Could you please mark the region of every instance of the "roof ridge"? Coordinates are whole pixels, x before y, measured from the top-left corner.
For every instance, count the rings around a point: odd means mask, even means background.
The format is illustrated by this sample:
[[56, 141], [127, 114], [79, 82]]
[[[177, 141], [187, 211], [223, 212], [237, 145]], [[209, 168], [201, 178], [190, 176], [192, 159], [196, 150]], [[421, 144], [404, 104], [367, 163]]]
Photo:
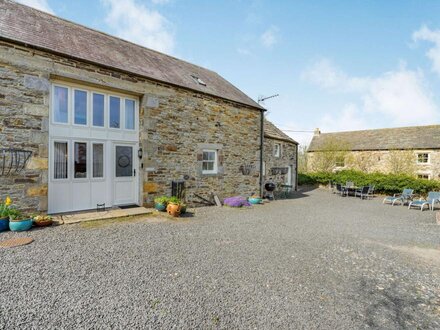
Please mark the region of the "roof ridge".
[[423, 125], [395, 127], [375, 128], [370, 129], [366, 129], [347, 131], [342, 131], [332, 132], [320, 133], [320, 136], [328, 134], [334, 134], [353, 133], [371, 131], [377, 131], [394, 130], [410, 128], [421, 128], [436, 127], [440, 127], [440, 124], [434, 124], [432, 125]]

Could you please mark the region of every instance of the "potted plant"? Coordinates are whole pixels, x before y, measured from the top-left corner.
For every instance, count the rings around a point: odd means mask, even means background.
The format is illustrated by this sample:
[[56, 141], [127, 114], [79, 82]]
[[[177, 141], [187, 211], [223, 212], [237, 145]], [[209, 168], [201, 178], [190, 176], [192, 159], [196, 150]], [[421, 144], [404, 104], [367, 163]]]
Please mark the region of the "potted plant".
[[255, 205], [256, 204], [261, 204], [262, 202], [262, 198], [260, 196], [256, 195], [252, 195], [252, 196], [248, 198], [248, 200], [250, 203]]
[[159, 211], [166, 211], [167, 206], [169, 197], [165, 196], [161, 196], [154, 199], [155, 206], [155, 209]]
[[12, 201], [10, 197], [8, 196], [3, 203], [0, 203], [0, 232], [3, 231], [7, 230], [9, 227], [9, 218], [10, 206], [12, 203]]
[[36, 226], [41, 227], [48, 226], [52, 225], [53, 221], [51, 216], [47, 215], [38, 215], [33, 217], [33, 221]]
[[12, 231], [26, 231], [28, 230], [32, 227], [33, 221], [32, 217], [27, 216], [23, 214], [18, 210], [16, 209], [10, 209], [9, 212], [9, 229]]
[[172, 197], [168, 199], [167, 212], [174, 217], [178, 217], [180, 216], [181, 208], [181, 202], [179, 198], [175, 197]]
[[184, 188], [181, 193], [180, 204], [180, 214], [185, 214], [187, 210], [186, 197], [186, 191]]

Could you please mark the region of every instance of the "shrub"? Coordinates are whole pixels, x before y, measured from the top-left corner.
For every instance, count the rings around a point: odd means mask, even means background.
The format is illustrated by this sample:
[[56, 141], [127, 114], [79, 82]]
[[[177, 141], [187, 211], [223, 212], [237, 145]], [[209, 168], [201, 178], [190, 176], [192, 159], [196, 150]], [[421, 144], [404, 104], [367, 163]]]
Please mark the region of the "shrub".
[[251, 206], [251, 205], [247, 200], [247, 199], [241, 196], [234, 196], [236, 197], [232, 197], [224, 199], [224, 204], [231, 207], [238, 207], [247, 206]]
[[168, 203], [169, 199], [169, 197], [165, 196], [162, 196], [155, 198], [154, 201], [156, 204], [162, 204], [166, 205]]
[[168, 198], [168, 202], [167, 200], [168, 203], [177, 204], [181, 204], [181, 200], [177, 197], [173, 197], [175, 196]]
[[346, 170], [336, 173], [327, 173], [321, 172], [315, 173], [299, 174], [298, 179], [298, 184], [328, 184], [329, 182], [345, 184], [348, 180], [354, 182], [356, 186], [375, 185], [375, 191], [379, 193], [392, 194], [401, 192], [403, 189], [408, 188], [414, 189], [415, 193], [425, 195], [430, 191], [440, 190], [440, 181], [420, 179], [408, 175], [396, 174], [372, 173], [368, 173], [352, 170]]

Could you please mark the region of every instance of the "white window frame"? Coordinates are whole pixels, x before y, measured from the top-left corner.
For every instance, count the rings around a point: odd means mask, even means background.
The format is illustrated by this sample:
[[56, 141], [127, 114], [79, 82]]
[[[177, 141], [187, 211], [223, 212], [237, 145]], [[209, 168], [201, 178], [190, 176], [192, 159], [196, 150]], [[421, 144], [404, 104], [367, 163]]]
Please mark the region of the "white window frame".
[[[50, 179], [54, 181], [55, 182], [66, 182], [70, 181], [71, 177], [71, 145], [70, 141], [67, 139], [55, 139], [50, 142], [51, 153], [51, 157], [50, 162], [52, 162], [51, 164], [51, 168]], [[63, 143], [67, 144], [67, 167], [66, 171], [67, 177], [65, 178], [55, 178], [55, 164], [53, 163], [55, 160], [55, 143]]]
[[[73, 102], [72, 97], [71, 87], [66, 85], [56, 83], [52, 85], [52, 89], [51, 106], [50, 104], [51, 112], [50, 110], [51, 118], [51, 124], [56, 125], [69, 126], [71, 122], [71, 110]], [[54, 107], [55, 101], [55, 88], [57, 87], [62, 88], [66, 88], [67, 90], [67, 122], [59, 122], [55, 121], [55, 105]]]
[[[90, 127], [92, 127], [95, 129], [106, 129], [107, 127], [107, 111], [108, 107], [107, 103], [107, 95], [103, 92], [95, 90], [91, 90], [90, 93], [90, 106], [91, 110], [90, 123]], [[94, 125], [93, 118], [94, 120], [94, 113], [95, 109], [94, 108], [93, 97], [95, 94], [104, 96], [103, 97], [103, 106], [104, 104], [103, 113], [103, 126], [98, 126]]]
[[[127, 131], [135, 131], [137, 126], [135, 125], [137, 124], [136, 121], [137, 117], [136, 113], [137, 107], [137, 103], [135, 99], [125, 97], [126, 98], [123, 98], [124, 107], [123, 105], [124, 119], [124, 125], [123, 129]], [[127, 128], [126, 103], [127, 100], [135, 102], [134, 103], [134, 119], [133, 117], [134, 123], [133, 121], [134, 127], [132, 128]]]
[[[203, 150], [202, 151], [202, 174], [217, 174], [218, 172], [218, 150], [212, 149], [205, 149]], [[214, 153], [213, 168], [213, 170], [203, 170], [203, 163], [208, 162], [212, 162], [209, 160], [204, 160], [203, 157], [203, 153], [207, 153], [206, 152], [210, 153]]]
[[421, 178], [418, 176], [426, 176], [428, 177], [427, 180], [431, 180], [431, 174], [429, 173], [417, 173], [417, 178], [420, 179], [427, 179], [425, 178]]
[[280, 158], [282, 154], [282, 150], [281, 143], [275, 143], [274, 146], [274, 157], [279, 158]]
[[[105, 141], [95, 141], [95, 140], [90, 142], [90, 165], [91, 169], [90, 174], [90, 180], [95, 181], [105, 181], [106, 175], [106, 145]], [[94, 164], [93, 159], [94, 153], [93, 155], [94, 146], [97, 145], [102, 145], [103, 147], [103, 170], [102, 168], [103, 173], [102, 177], [94, 177], [93, 173], [94, 171]]]
[[[71, 110], [72, 114], [72, 125], [78, 127], [87, 127], [91, 125], [89, 125], [90, 103], [90, 91], [84, 89], [73, 87], [71, 90], [72, 102], [72, 106]], [[86, 94], [86, 124], [79, 124], [75, 123], [75, 91], [85, 92]]]
[[[72, 139], [71, 144], [71, 177], [72, 181], [78, 182], [79, 181], [88, 181], [90, 177], [90, 150], [90, 145], [89, 141], [85, 140], [77, 139]], [[86, 157], [86, 177], [82, 177], [78, 178], [75, 177], [75, 143], [79, 143], [86, 144], [86, 150], [87, 148]]]
[[[417, 153], [416, 158], [417, 156], [416, 160], [417, 164], [426, 165], [426, 164], [430, 164], [430, 153], [426, 152], [419, 152], [421, 153]], [[420, 162], [419, 159], [419, 155], [425, 155], [425, 153], [428, 157], [426, 162]]]
[[[107, 124], [109, 130], [125, 130], [125, 98], [118, 95], [110, 94], [109, 93], [107, 99], [108, 108], [107, 106], [108, 120]], [[110, 101], [112, 97], [117, 98], [120, 100], [119, 114], [119, 127], [112, 127], [111, 124], [111, 111], [110, 109], [111, 105], [111, 101]]]

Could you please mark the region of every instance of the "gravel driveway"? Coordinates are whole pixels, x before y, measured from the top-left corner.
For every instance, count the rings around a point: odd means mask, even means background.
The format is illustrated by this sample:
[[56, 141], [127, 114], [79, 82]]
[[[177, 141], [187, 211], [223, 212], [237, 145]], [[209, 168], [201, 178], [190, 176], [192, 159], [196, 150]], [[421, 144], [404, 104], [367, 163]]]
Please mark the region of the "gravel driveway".
[[382, 205], [379, 199], [364, 201], [350, 197], [340, 197], [323, 190], [312, 190], [298, 193], [295, 199], [274, 202], [249, 209], [209, 208], [198, 209], [195, 217], [176, 221], [158, 218], [90, 226], [68, 225], [22, 233], [0, 233], [0, 241], [15, 236], [32, 236], [36, 241], [27, 246], [10, 249], [0, 249], [0, 329], [133, 329], [160, 328], [319, 329], [385, 328], [390, 329], [440, 329], [440, 226], [436, 225], [434, 212], [411, 210], [403, 207]]

